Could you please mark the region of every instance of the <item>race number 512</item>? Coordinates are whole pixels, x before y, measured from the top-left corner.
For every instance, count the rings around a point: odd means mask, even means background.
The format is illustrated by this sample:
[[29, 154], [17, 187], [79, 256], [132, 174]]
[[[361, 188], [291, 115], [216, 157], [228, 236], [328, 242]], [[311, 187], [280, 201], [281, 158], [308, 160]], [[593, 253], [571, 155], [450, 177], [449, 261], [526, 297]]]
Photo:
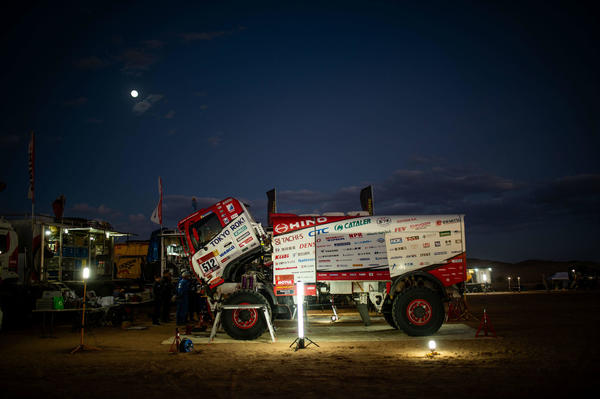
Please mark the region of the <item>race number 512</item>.
[[218, 269], [218, 265], [215, 259], [216, 258], [212, 258], [207, 261], [203, 263], [200, 265], [202, 270], [204, 274], [214, 271]]

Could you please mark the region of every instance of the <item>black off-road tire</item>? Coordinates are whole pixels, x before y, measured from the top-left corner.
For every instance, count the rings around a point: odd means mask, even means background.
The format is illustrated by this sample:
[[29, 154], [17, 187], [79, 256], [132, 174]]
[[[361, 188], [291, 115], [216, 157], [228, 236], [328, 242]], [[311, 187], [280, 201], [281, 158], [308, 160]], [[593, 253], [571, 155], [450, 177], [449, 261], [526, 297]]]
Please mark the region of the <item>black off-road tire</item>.
[[395, 329], [399, 329], [393, 318], [392, 309], [392, 305], [386, 306], [385, 304], [382, 309], [382, 313], [385, 320], [389, 325]]
[[412, 288], [399, 295], [394, 299], [392, 307], [392, 317], [398, 328], [402, 330], [409, 336], [426, 336], [434, 334], [440, 329], [445, 317], [445, 312], [442, 300], [439, 294], [429, 289], [428, 288]]
[[[234, 310], [224, 310], [222, 313], [222, 325], [227, 334], [231, 337], [237, 340], [253, 340], [261, 336], [268, 327], [262, 309], [236, 309]], [[227, 305], [238, 304], [253, 304], [251, 305], [263, 304], [267, 306], [269, 317], [271, 317], [271, 309], [268, 300], [260, 293], [250, 290], [239, 290], [229, 296], [224, 303]]]

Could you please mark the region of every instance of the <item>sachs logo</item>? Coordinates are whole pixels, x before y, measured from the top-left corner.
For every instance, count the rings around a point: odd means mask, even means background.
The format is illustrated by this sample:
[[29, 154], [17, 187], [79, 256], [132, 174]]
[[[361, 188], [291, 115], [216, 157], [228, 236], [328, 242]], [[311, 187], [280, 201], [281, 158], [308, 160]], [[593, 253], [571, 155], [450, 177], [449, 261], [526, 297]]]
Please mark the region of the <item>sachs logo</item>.
[[282, 234], [287, 232], [289, 229], [288, 225], [281, 223], [283, 224], [278, 224], [274, 229], [278, 234]]

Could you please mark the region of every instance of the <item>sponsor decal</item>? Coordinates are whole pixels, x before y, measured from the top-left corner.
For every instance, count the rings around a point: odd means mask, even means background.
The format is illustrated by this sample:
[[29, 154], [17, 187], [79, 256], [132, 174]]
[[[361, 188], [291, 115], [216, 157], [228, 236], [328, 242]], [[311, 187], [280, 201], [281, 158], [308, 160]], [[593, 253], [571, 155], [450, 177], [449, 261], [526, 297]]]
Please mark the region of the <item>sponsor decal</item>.
[[452, 241], [450, 240], [445, 240], [445, 244], [446, 246], [450, 246], [452, 243]]
[[335, 243], [334, 246], [345, 246], [350, 245], [352, 244], [348, 242], [344, 242], [342, 243]]
[[455, 217], [455, 218], [443, 220], [441, 220], [441, 225], [449, 224], [460, 223], [460, 221], [461, 221], [459, 217]]
[[326, 237], [326, 240], [329, 241], [344, 241], [345, 239], [345, 237], [341, 236], [334, 236], [330, 237]]
[[430, 243], [424, 243], [423, 246], [423, 248], [429, 248], [430, 247]]
[[274, 240], [275, 245], [279, 245], [297, 240], [305, 239], [303, 233], [298, 233], [296, 234], [287, 236], [277, 237]]
[[368, 258], [359, 258], [359, 261], [368, 261], [371, 259], [367, 257]]
[[298, 247], [298, 249], [304, 249], [311, 248], [315, 246], [315, 243], [313, 242], [309, 242], [311, 243], [301, 243]]
[[276, 260], [281, 259], [289, 258], [289, 254], [284, 254], [282, 255], [276, 255], [275, 258]]
[[412, 262], [407, 262], [406, 261], [405, 266], [412, 266], [415, 264]]
[[394, 232], [402, 232], [406, 231], [406, 227], [398, 227], [394, 229]]
[[253, 237], [251, 236], [246, 239], [247, 240], [242, 241], [239, 245], [241, 246], [239, 247], [243, 247], [245, 246], [251, 242], [253, 241]]
[[232, 219], [238, 218], [237, 217], [239, 216], [238, 213], [234, 213], [231, 215]]
[[361, 263], [359, 264], [352, 264], [353, 267], [361, 267], [364, 265]]
[[461, 244], [462, 242], [462, 240], [460, 239], [456, 239], [455, 242], [457, 244]]
[[335, 225], [334, 229], [337, 231], [342, 231], [342, 230], [351, 228], [358, 227], [370, 224], [371, 220], [371, 219], [366, 218], [368, 219], [362, 219], [356, 220], [342, 224]]
[[224, 223], [227, 224], [228, 224], [230, 220], [228, 219], [230, 218], [225, 217], [223, 220]]
[[435, 247], [439, 247], [441, 246], [441, 242], [439, 241], [435, 241], [434, 243]]
[[415, 254], [410, 254], [412, 255], [407, 255], [406, 258], [415, 258], [418, 256]]
[[235, 210], [234, 205], [231, 203], [227, 204], [226, 207], [227, 211], [231, 213], [232, 212]]
[[428, 252], [426, 253], [422, 253], [418, 256], [423, 257], [427, 257], [431, 255], [432, 254]]
[[247, 230], [247, 226], [245, 225], [243, 226], [242, 226], [238, 229], [236, 230], [238, 231], [234, 231], [234, 236], [236, 236], [236, 237], [243, 233], [243, 232]]
[[326, 227], [322, 228], [309, 231], [308, 236], [311, 237], [316, 236], [314, 235], [327, 234], [329, 231], [329, 227]]
[[363, 236], [363, 234], [361, 233], [351, 233], [350, 235], [349, 233], [349, 238], [362, 238]]
[[377, 241], [378, 242], [381, 244], [382, 244], [386, 241], [385, 240], [384, 238], [378, 238]]
[[417, 223], [419, 224], [414, 224], [410, 225], [410, 229], [413, 230], [419, 230], [424, 229], [430, 226], [431, 224], [431, 222], [427, 221], [428, 222]]
[[296, 261], [300, 263], [309, 262], [314, 262], [315, 259], [313, 258], [308, 258], [304, 259], [299, 259]]
[[248, 250], [250, 248], [246, 247], [242, 249], [242, 253]]
[[237, 242], [239, 242], [243, 240], [251, 234], [250, 231], [248, 231], [246, 232], [236, 239]]
[[386, 226], [390, 224], [391, 223], [391, 219], [388, 217], [380, 217], [379, 219], [378, 217], [376, 221], [379, 226]]
[[227, 238], [230, 234], [231, 233], [230, 230], [224, 230], [224, 231], [215, 237], [210, 243], [211, 246], [215, 246], [222, 241]]
[[306, 252], [302, 252], [298, 253], [298, 256], [304, 256], [309, 255], [313, 252], [311, 251], [304, 251]]
[[418, 236], [410, 236], [406, 237], [406, 240], [409, 241], [415, 241], [420, 239], [420, 237]]
[[450, 252], [452, 253], [450, 254], [459, 254], [463, 252], [460, 250], [454, 250]]
[[390, 239], [390, 244], [393, 245], [399, 244], [403, 243], [403, 239], [401, 238], [393, 238], [395, 239]]
[[450, 236], [451, 235], [451, 231], [441, 231], [440, 233], [439, 231], [439, 236], [442, 237]]
[[437, 251], [439, 252], [434, 252], [434, 255], [438, 256], [441, 255], [445, 255], [449, 252], [445, 251]]
[[231, 259], [228, 257], [224, 257], [226, 258], [221, 259], [221, 264], [223, 264], [229, 261]]
[[274, 226], [274, 231], [278, 234], [282, 234], [286, 233], [286, 232], [308, 227], [313, 226], [317, 223], [318, 224], [326, 223], [328, 219], [327, 217], [317, 217], [315, 222], [315, 219], [311, 219], [301, 220], [296, 222], [290, 223], [280, 223]]
[[462, 259], [454, 259], [450, 262], [453, 263], [462, 263]]
[[225, 251], [219, 255], [219, 257], [223, 258], [224, 256], [235, 249], [235, 248], [236, 247], [232, 246], [228, 248]]
[[394, 257], [389, 258], [393, 260], [394, 259], [401, 259], [404, 257], [402, 256], [392, 256]]
[[396, 220], [396, 223], [402, 223], [416, 221], [417, 219], [413, 217], [412, 218], [402, 219]]

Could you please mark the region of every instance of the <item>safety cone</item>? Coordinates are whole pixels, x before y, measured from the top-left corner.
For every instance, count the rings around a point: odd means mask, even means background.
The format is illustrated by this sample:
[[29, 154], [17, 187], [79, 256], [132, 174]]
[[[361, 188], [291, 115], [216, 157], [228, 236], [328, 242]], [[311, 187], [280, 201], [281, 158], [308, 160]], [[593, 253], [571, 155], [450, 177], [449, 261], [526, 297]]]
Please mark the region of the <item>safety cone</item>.
[[496, 333], [487, 315], [487, 312], [485, 308], [484, 308], [483, 312], [483, 316], [478, 329], [475, 335], [475, 337], [479, 337], [480, 332], [483, 330], [483, 335], [481, 336], [488, 336], [488, 332], [492, 333], [494, 337], [497, 337]]

